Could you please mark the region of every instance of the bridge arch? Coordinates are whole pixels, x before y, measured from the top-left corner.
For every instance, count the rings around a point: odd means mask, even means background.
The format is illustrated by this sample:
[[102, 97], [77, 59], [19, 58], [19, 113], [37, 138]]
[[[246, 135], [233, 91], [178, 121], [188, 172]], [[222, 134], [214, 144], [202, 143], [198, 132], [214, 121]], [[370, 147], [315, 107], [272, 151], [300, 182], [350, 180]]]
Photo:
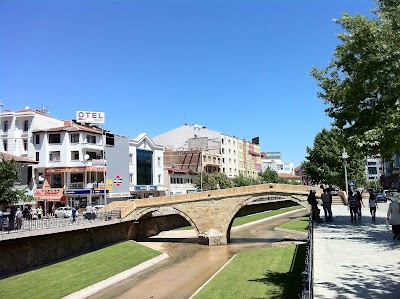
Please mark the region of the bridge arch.
[[[245, 208], [249, 204], [260, 200], [259, 197], [253, 197], [246, 199], [243, 201], [238, 203], [233, 209], [227, 220], [229, 221], [229, 223], [226, 229], [226, 233], [227, 243], [230, 243], [231, 231], [234, 220], [239, 211]], [[284, 202], [291, 201], [300, 205], [303, 205], [302, 202], [292, 196], [282, 195], [278, 196], [274, 195], [275, 196], [267, 196], [267, 199], [270, 199], [270, 201], [261, 201], [261, 202], [269, 204], [275, 204], [280, 201]], [[282, 204], [281, 207], [286, 207], [289, 205], [285, 204]]]

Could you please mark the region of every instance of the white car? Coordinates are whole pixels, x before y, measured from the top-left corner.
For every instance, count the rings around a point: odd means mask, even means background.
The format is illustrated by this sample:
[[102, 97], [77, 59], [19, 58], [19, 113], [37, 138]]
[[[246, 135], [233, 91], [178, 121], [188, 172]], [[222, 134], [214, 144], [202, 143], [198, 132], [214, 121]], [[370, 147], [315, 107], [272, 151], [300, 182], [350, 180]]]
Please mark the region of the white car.
[[[54, 213], [55, 213], [55, 217], [60, 218], [68, 218], [72, 216], [72, 212], [73, 208], [71, 207], [60, 207], [56, 209]], [[78, 211], [76, 211], [76, 216], [78, 216]]]

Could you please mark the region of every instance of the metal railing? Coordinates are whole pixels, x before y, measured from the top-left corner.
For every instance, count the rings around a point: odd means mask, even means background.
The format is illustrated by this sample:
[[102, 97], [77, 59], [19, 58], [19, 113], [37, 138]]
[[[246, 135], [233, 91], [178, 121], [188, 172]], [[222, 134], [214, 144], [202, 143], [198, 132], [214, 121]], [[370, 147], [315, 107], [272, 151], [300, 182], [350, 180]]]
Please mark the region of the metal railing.
[[308, 232], [308, 235], [306, 247], [305, 272], [304, 270], [301, 275], [302, 276], [303, 290], [301, 297], [303, 299], [312, 299], [313, 297], [313, 258], [314, 260], [313, 251], [313, 228], [312, 213], [310, 213]]
[[82, 215], [77, 216], [74, 220], [72, 217], [66, 218], [57, 218], [52, 216], [46, 217], [40, 220], [33, 220], [23, 219], [19, 223], [16, 219], [11, 224], [7, 218], [0, 219], [0, 234], [10, 233], [14, 233], [26, 231], [30, 231], [46, 229], [61, 227], [71, 226], [72, 225], [77, 226], [89, 223], [106, 221], [114, 219], [120, 219], [120, 211], [109, 211], [106, 216], [104, 213], [96, 214], [95, 218], [91, 217], [86, 217]]

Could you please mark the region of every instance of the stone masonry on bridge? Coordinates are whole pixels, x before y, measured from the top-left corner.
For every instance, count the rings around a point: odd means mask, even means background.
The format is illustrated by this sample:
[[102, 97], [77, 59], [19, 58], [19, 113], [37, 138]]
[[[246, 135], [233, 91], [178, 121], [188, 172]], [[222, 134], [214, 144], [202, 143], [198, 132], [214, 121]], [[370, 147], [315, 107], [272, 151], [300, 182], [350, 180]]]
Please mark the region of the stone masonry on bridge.
[[[310, 187], [301, 185], [271, 184], [256, 185], [195, 193], [142, 199], [133, 202], [121, 209], [121, 217], [138, 221], [144, 216], [164, 208], [171, 208], [188, 221], [195, 229], [198, 235], [198, 239], [200, 244], [214, 245], [227, 244], [229, 240], [231, 226], [236, 213], [243, 207], [249, 203], [263, 197], [271, 196], [287, 198], [304, 206], [308, 205], [306, 200], [309, 193]], [[320, 190], [317, 190], [317, 196], [320, 196]]]

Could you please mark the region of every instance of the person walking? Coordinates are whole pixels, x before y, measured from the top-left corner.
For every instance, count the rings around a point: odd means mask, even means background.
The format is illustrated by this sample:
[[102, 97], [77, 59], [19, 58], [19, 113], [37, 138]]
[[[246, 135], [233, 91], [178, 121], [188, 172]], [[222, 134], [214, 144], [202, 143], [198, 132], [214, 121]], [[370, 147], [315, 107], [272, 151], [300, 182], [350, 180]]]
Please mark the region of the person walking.
[[357, 190], [355, 195], [356, 201], [356, 205], [358, 217], [359, 220], [361, 220], [362, 212], [362, 206], [364, 206], [365, 208], [365, 206], [362, 200], [362, 196], [360, 191], [358, 190]]
[[17, 208], [16, 215], [15, 213], [16, 221], [16, 226], [17, 230], [21, 229], [23, 221], [23, 214], [20, 208]]
[[321, 195], [322, 204], [325, 216], [325, 221], [332, 221], [332, 207], [331, 209], [332, 201], [332, 195], [328, 193], [326, 187], [324, 190], [323, 188], [323, 192]]
[[41, 220], [42, 219], [43, 211], [42, 207], [40, 205], [37, 209], [37, 215], [39, 220]]
[[376, 210], [378, 207], [377, 201], [376, 197], [373, 192], [370, 192], [369, 195], [369, 203], [370, 213], [372, 217], [373, 222], [374, 221], [376, 216]]
[[351, 222], [357, 222], [357, 212], [356, 201], [356, 197], [353, 195], [353, 191], [351, 190], [349, 190], [348, 203], [349, 211], [350, 209]]
[[72, 218], [72, 222], [75, 222], [76, 220], [77, 215], [77, 211], [75, 207], [73, 207], [71, 213]]
[[389, 205], [387, 213], [387, 221], [389, 221], [389, 224], [392, 225], [392, 231], [394, 235], [393, 238], [394, 239], [400, 240], [400, 209], [399, 198], [397, 194], [392, 197], [392, 201]]

